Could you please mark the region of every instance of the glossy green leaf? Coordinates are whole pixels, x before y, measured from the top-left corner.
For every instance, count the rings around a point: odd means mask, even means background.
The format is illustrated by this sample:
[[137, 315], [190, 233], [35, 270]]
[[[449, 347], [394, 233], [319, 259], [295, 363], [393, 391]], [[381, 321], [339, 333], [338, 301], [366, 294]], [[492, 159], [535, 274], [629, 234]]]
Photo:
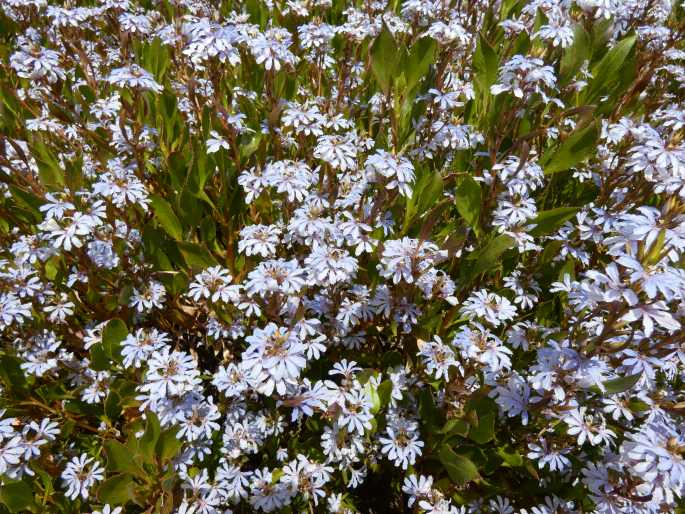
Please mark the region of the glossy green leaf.
[[366, 382], [364, 387], [367, 396], [371, 402], [371, 407], [370, 411], [374, 414], [379, 413], [381, 406], [381, 401], [380, 397], [378, 393], [378, 389], [374, 384], [373, 386], [373, 381], [370, 380]]
[[627, 36], [610, 48], [610, 49], [597, 65], [592, 68], [591, 73], [594, 78], [585, 93], [585, 103], [592, 103], [619, 81], [622, 70], [630, 53], [636, 44], [637, 38], [636, 34], [632, 34]]
[[414, 90], [421, 80], [425, 77], [429, 70], [435, 59], [435, 53], [437, 46], [436, 42], [433, 38], [427, 37], [422, 37], [417, 40], [409, 49], [403, 63], [402, 70], [406, 78], [406, 89], [409, 93]]
[[498, 455], [503, 459], [505, 466], [512, 467], [520, 467], [524, 465], [524, 460], [520, 453], [514, 449], [505, 446], [497, 448]]
[[469, 431], [469, 438], [479, 444], [484, 444], [494, 439], [495, 431], [494, 432], [496, 417], [496, 413], [490, 412], [478, 417], [478, 422], [476, 425], [472, 425]]
[[143, 458], [147, 462], [153, 462], [156, 451], [156, 446], [160, 436], [161, 432], [159, 420], [156, 414], [151, 411], [146, 411], [146, 427], [143, 436], [139, 439], [138, 444], [139, 450]]
[[471, 254], [468, 259], [475, 262], [470, 271], [470, 275], [473, 276], [488, 271], [496, 265], [501, 255], [508, 250], [513, 247], [515, 243], [514, 239], [507, 235], [503, 234], [493, 239], [482, 249]]
[[468, 175], [461, 178], [456, 189], [455, 198], [457, 209], [459, 213], [471, 227], [475, 229], [479, 227], [479, 223], [482, 199], [481, 198], [481, 188], [479, 183]]
[[162, 228], [173, 238], [177, 240], [183, 240], [183, 228], [171, 205], [163, 198], [157, 195], [151, 195], [150, 199], [155, 218]]
[[9, 391], [16, 395], [18, 394], [27, 387], [26, 378], [23, 371], [20, 366], [22, 362], [16, 357], [9, 355], [2, 355], [0, 358], [0, 378]]
[[7, 508], [11, 513], [19, 512], [23, 512], [29, 509], [34, 503], [34, 495], [30, 485], [23, 481], [6, 481], [0, 488], [0, 500]]
[[533, 220], [529, 223], [536, 226], [530, 231], [530, 235], [537, 236], [546, 235], [554, 232], [566, 222], [574, 218], [579, 209], [578, 207], [560, 207], [553, 209], [539, 212], [537, 217]]
[[168, 461], [177, 455], [183, 443], [181, 440], [176, 437], [176, 430], [164, 430], [160, 435], [156, 445], [156, 451], [157, 455], [162, 462]]
[[442, 433], [449, 437], [449, 436], [458, 435], [463, 437], [467, 437], [469, 433], [470, 426], [469, 422], [463, 419], [459, 418], [455, 418], [447, 421], [443, 427], [439, 432]]
[[390, 403], [393, 385], [391, 380], [384, 380], [378, 386], [377, 390], [381, 405], [381, 407], [385, 407]]
[[581, 23], [577, 23], [574, 29], [574, 37], [572, 45], [565, 49], [560, 64], [560, 80], [562, 84], [568, 83], [582, 67], [583, 63], [591, 58], [591, 43], [589, 35]]
[[462, 485], [479, 477], [478, 467], [468, 458], [464, 456], [456, 454], [449, 446], [444, 445], [440, 447], [439, 456], [440, 461], [444, 467], [452, 481], [460, 485]]
[[473, 58], [473, 64], [475, 73], [475, 77], [474, 81], [478, 90], [487, 95], [489, 95], [490, 88], [497, 80], [499, 69], [499, 61], [497, 53], [482, 35], [478, 39], [478, 43]]
[[103, 443], [107, 457], [107, 469], [113, 471], [117, 471], [131, 474], [136, 476], [143, 477], [148, 476], [142, 468], [134, 459], [135, 455], [130, 448], [115, 440], [110, 440]]
[[584, 127], [576, 130], [567, 137], [557, 148], [546, 152], [541, 159], [542, 166], [545, 174], [549, 175], [572, 168], [581, 163], [596, 152], [596, 146], [599, 135], [599, 126], [596, 121]]
[[64, 171], [58, 160], [52, 152], [40, 139], [36, 139], [33, 145], [33, 150], [32, 154], [35, 159], [39, 169], [39, 175], [42, 183], [50, 188], [61, 188], [65, 185]]
[[122, 505], [134, 498], [134, 487], [133, 476], [126, 474], [118, 474], [104, 480], [98, 489], [97, 495], [99, 500], [103, 503], [108, 503], [114, 505]]
[[201, 270], [209, 267], [218, 265], [218, 263], [208, 250], [196, 243], [184, 242], [178, 241], [177, 246], [185, 261], [188, 267], [194, 270]]
[[126, 324], [120, 319], [116, 318], [107, 322], [102, 332], [102, 340], [105, 345], [112, 348], [117, 347], [128, 335], [128, 330]]
[[628, 375], [614, 379], [609, 380], [604, 382], [603, 385], [607, 394], [616, 394], [624, 392], [629, 390], [633, 388], [641, 378], [642, 373], [638, 373], [633, 375]]
[[382, 90], [387, 93], [390, 91], [393, 79], [397, 75], [401, 54], [394, 38], [387, 26], [383, 23], [383, 27], [379, 35], [375, 39], [371, 48], [371, 60], [372, 70], [375, 77]]
[[436, 405], [432, 393], [428, 387], [426, 387], [420, 392], [419, 399], [419, 412], [421, 420], [429, 426], [436, 429], [442, 425], [441, 414]]

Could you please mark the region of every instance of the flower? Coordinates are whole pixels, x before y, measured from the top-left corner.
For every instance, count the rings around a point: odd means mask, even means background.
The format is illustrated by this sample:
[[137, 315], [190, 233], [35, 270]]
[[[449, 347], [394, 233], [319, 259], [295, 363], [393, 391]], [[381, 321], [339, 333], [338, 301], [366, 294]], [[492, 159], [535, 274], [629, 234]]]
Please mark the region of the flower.
[[389, 189], [397, 189], [402, 195], [411, 197], [412, 191], [411, 184], [415, 181], [414, 168], [410, 161], [404, 157], [397, 157], [383, 150], [378, 150], [377, 152], [369, 156], [366, 161], [366, 169], [369, 176], [369, 181], [373, 182], [379, 180], [379, 176], [389, 179], [386, 186]]
[[210, 137], [207, 141], [207, 153], [210, 154], [218, 152], [221, 149], [229, 150], [230, 146], [228, 142], [215, 130], [210, 130]]
[[326, 162], [336, 169], [343, 171], [354, 169], [356, 165], [357, 149], [354, 143], [354, 135], [345, 136], [331, 135], [321, 135], [317, 141], [317, 145], [314, 150], [314, 156]]
[[463, 366], [456, 360], [453, 350], [448, 346], [444, 344], [439, 336], [434, 336], [434, 341], [425, 342], [421, 345], [418, 355], [422, 357], [428, 373], [436, 379], [442, 378], [448, 381], [449, 377], [449, 369], [454, 366], [463, 376], [464, 372]]
[[65, 495], [73, 500], [80, 496], [84, 500], [88, 499], [90, 488], [96, 483], [104, 479], [104, 468], [93, 458], [84, 453], [77, 457], [71, 458], [61, 476], [67, 490]]
[[108, 82], [119, 87], [126, 88], [138, 89], [142, 91], [152, 91], [159, 94], [163, 89], [161, 85], [157, 83], [151, 74], [136, 64], [113, 69], [107, 79]]
[[381, 452], [393, 461], [394, 465], [406, 470], [409, 465], [414, 465], [417, 457], [421, 455], [424, 443], [418, 439], [418, 426], [415, 422], [399, 417], [391, 419], [386, 428], [386, 437], [378, 437], [381, 444]]
[[306, 359], [304, 355], [305, 347], [295, 334], [290, 330], [270, 323], [263, 329], [256, 328], [252, 335], [247, 337], [246, 341], [249, 345], [243, 354], [243, 366], [254, 376], [256, 381], [260, 383], [259, 390], [266, 395], [271, 395], [275, 389], [279, 394], [285, 395], [287, 383], [295, 383], [301, 371], [306, 365]]
[[470, 318], [477, 318], [481, 317], [495, 327], [508, 320], [513, 319], [516, 314], [516, 309], [507, 298], [498, 295], [483, 289], [474, 293], [465, 300], [461, 309], [462, 313]]

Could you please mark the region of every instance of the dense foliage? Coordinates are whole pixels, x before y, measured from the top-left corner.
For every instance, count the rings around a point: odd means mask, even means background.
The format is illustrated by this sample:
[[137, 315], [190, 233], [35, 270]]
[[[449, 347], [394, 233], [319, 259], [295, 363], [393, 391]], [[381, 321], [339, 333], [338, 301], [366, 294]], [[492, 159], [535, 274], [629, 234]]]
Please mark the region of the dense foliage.
[[346, 2], [335, 0], [83, 0], [49, 5], [46, 0], [0, 0], [0, 511], [69, 513], [390, 512], [536, 514], [677, 512], [685, 492], [685, 65], [685, 10], [681, 0], [407, 0]]

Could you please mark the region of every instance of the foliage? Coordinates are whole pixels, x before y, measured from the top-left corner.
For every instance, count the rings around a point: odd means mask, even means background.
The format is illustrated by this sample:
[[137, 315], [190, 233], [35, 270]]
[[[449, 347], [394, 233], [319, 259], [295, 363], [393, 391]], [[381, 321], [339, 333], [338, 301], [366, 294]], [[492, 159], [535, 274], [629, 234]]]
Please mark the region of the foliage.
[[0, 512], [68, 513], [393, 512], [536, 514], [569, 512], [656, 513], [682, 510], [685, 487], [685, 338], [683, 330], [685, 283], [684, 6], [679, 2], [631, 0], [429, 2], [425, 0], [379, 2], [226, 0], [215, 2], [109, 0], [48, 5], [44, 0], [0, 0], [0, 419]]

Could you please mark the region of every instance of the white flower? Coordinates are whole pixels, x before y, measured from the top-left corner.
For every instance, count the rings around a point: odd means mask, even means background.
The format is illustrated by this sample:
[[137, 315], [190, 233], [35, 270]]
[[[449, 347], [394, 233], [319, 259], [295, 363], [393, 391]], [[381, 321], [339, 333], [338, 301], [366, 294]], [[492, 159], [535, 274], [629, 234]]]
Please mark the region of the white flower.
[[414, 422], [400, 417], [395, 418], [391, 418], [386, 429], [386, 436], [378, 437], [381, 444], [381, 452], [386, 455], [388, 459], [392, 460], [395, 466], [400, 467], [406, 470], [409, 465], [414, 465], [417, 457], [422, 454], [421, 448], [425, 445], [418, 437], [418, 425]]
[[492, 95], [498, 95], [503, 92], [510, 91], [518, 98], [523, 99], [535, 92], [540, 94], [545, 102], [551, 101], [546, 94], [547, 91], [556, 89], [556, 78], [554, 70], [551, 66], [545, 66], [543, 61], [538, 58], [530, 58], [520, 55], [515, 55], [500, 68], [499, 82], [490, 87]]
[[211, 300], [213, 302], [226, 302], [238, 303], [240, 299], [240, 286], [235, 285], [231, 285], [232, 277], [229, 270], [218, 266], [208, 268], [195, 276], [194, 281], [190, 284], [189, 289], [188, 296], [197, 301], [203, 298]]
[[529, 442], [528, 447], [531, 451], [527, 454], [528, 458], [533, 459], [538, 461], [538, 467], [541, 469], [548, 467], [550, 471], [564, 472], [571, 464], [570, 460], [565, 455], [571, 452], [571, 448], [565, 448], [555, 449], [549, 448], [546, 439], [540, 439], [540, 445]]
[[193, 390], [201, 383], [195, 361], [187, 353], [178, 351], [171, 351], [169, 347], [165, 346], [158, 352], [153, 353], [147, 363], [148, 367], [145, 377], [145, 382], [139, 387], [140, 391], [148, 393], [154, 398], [165, 398], [169, 396], [177, 396]]
[[455, 359], [454, 353], [450, 347], [444, 344], [439, 336], [434, 336], [434, 341], [424, 342], [420, 347], [418, 354], [423, 358], [426, 371], [436, 379], [442, 379], [449, 380], [449, 368], [454, 367], [462, 376], [464, 372], [463, 366]]
[[336, 169], [343, 171], [355, 169], [356, 167], [357, 148], [354, 142], [354, 136], [323, 135], [318, 138], [317, 145], [314, 150], [314, 156], [326, 162]]
[[287, 384], [295, 384], [300, 373], [307, 363], [304, 355], [305, 347], [294, 332], [270, 322], [264, 329], [256, 328], [251, 336], [246, 337], [246, 341], [249, 345], [243, 354], [243, 368], [249, 371], [259, 385], [259, 391], [268, 396], [272, 394], [274, 389], [281, 395], [285, 395]]
[[84, 453], [78, 457], [74, 457], [67, 465], [61, 476], [67, 489], [66, 496], [73, 500], [80, 496], [86, 501], [89, 496], [89, 490], [95, 483], [104, 479], [104, 470], [100, 464], [93, 458]]
[[160, 350], [170, 342], [170, 338], [166, 334], [155, 329], [147, 330], [142, 328], [137, 330], [135, 334], [129, 334], [122, 342], [121, 352], [123, 359], [123, 366], [130, 367], [140, 368], [142, 364], [146, 364], [149, 358], [156, 352]]
[[325, 286], [334, 285], [341, 282], [347, 282], [356, 276], [358, 266], [357, 259], [349, 255], [347, 251], [337, 248], [321, 245], [316, 245], [312, 250], [311, 254], [305, 259], [308, 275], [318, 283]]
[[465, 300], [461, 309], [462, 313], [470, 318], [482, 318], [495, 327], [497, 327], [505, 321], [513, 319], [516, 314], [516, 309], [507, 298], [489, 292], [486, 290], [482, 289], [473, 293]]
[[218, 152], [221, 149], [229, 150], [230, 146], [228, 142], [217, 132], [214, 130], [210, 130], [210, 137], [207, 141], [207, 153], [209, 154]]
[[136, 64], [114, 69], [107, 78], [107, 81], [119, 87], [126, 88], [139, 89], [143, 91], [151, 91], [159, 93], [163, 90], [163, 87], [155, 81], [154, 77], [148, 72]]
[[139, 292], [138, 288], [133, 288], [131, 296], [129, 300], [129, 306], [133, 307], [140, 313], [148, 311], [154, 308], [162, 308], [166, 295], [166, 291], [164, 287], [161, 283], [155, 281], [151, 281], [145, 285], [143, 290]]
[[238, 244], [238, 252], [244, 253], [248, 256], [257, 255], [264, 257], [272, 257], [275, 255], [277, 246], [280, 242], [279, 238], [281, 231], [278, 227], [271, 225], [250, 225], [243, 228], [240, 232], [241, 239]]
[[32, 80], [41, 79], [45, 79], [48, 83], [52, 84], [66, 77], [64, 69], [59, 65], [60, 57], [59, 52], [43, 47], [30, 47], [26, 46], [17, 51], [10, 56], [10, 65], [16, 71], [18, 76]]
[[366, 161], [366, 167], [370, 182], [379, 181], [379, 175], [388, 179], [386, 187], [389, 189], [397, 189], [402, 195], [411, 197], [412, 193], [412, 188], [411, 186], [414, 181], [414, 168], [411, 162], [405, 156], [397, 157], [383, 150], [378, 150], [377, 152], [369, 156]]
[[654, 331], [655, 324], [669, 331], [677, 330], [681, 327], [680, 323], [676, 320], [668, 310], [666, 304], [662, 301], [658, 301], [651, 304], [637, 305], [630, 309], [621, 319], [624, 321], [630, 322], [642, 320], [642, 325], [644, 330], [645, 336], [650, 337]]
[[370, 411], [372, 405], [365, 391], [358, 389], [355, 389], [345, 394], [345, 403], [337, 421], [341, 427], [346, 427], [351, 432], [355, 432], [361, 435], [372, 427], [370, 422], [373, 417]]
[[123, 508], [122, 506], [112, 508], [109, 504], [105, 504], [102, 509], [103, 510], [96, 510], [91, 513], [92, 514], [122, 514]]

